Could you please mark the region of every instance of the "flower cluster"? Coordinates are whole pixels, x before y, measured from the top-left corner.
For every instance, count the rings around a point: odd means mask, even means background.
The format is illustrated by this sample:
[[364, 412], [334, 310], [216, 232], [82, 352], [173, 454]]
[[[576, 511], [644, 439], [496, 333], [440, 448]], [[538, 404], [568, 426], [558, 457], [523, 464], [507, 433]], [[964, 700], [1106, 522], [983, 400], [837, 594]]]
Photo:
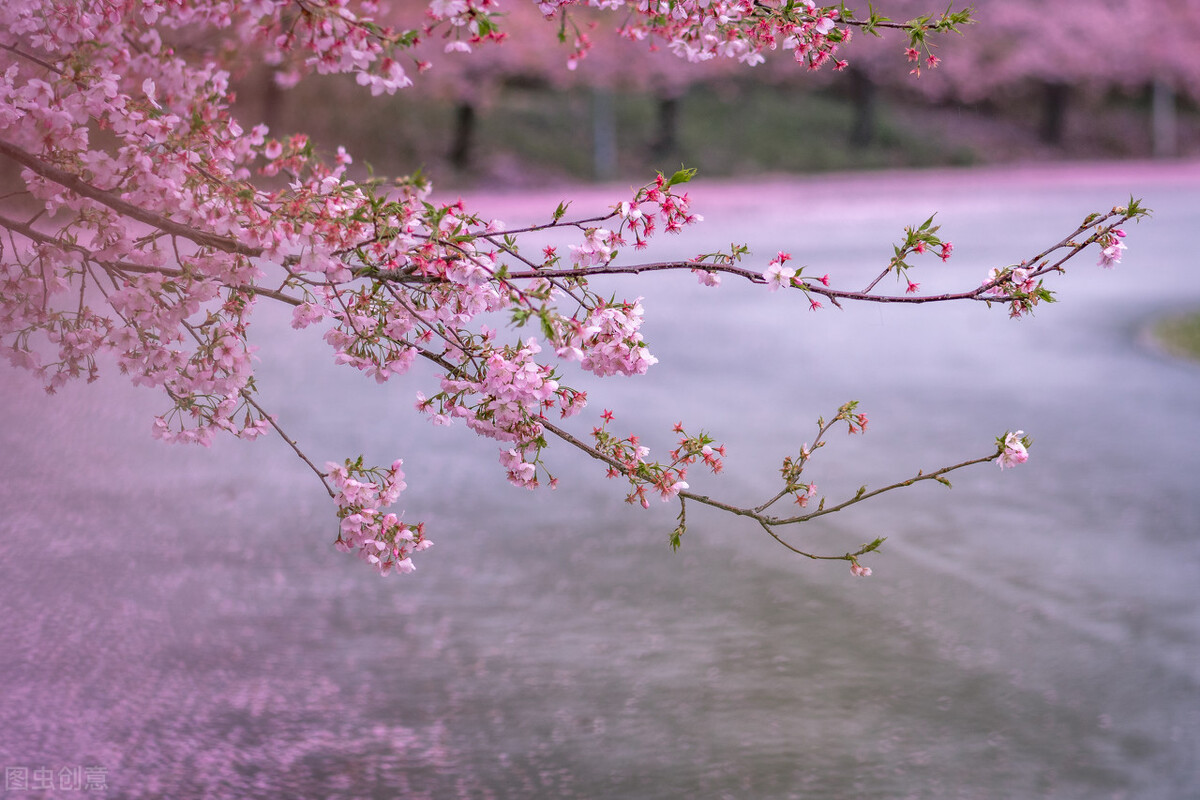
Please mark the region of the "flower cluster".
[[1125, 230], [1115, 228], [1101, 236], [1098, 241], [1102, 248], [1098, 265], [1105, 268], [1111, 268], [1121, 261], [1122, 254], [1126, 247], [1122, 240], [1126, 235]]
[[676, 448], [669, 453], [673, 462], [688, 465], [701, 461], [713, 474], [719, 474], [723, 469], [723, 459], [726, 454], [724, 445], [712, 446], [712, 438], [703, 433], [694, 437], [687, 435], [682, 422], [678, 422], [673, 428], [674, 433], [681, 435]]
[[[1119, 224], [1131, 219], [1137, 220], [1149, 213], [1136, 199], [1131, 198], [1127, 206], [1116, 206], [1106, 214], [1094, 213], [1087, 216], [1073, 235], [1037, 256], [1018, 265], [991, 269], [981, 288], [985, 300], [999, 298], [1009, 303], [1011, 317], [1020, 317], [1029, 313], [1041, 302], [1054, 302], [1054, 294], [1046, 288], [1041, 276], [1053, 272], [1062, 273], [1065, 262], [1090, 245], [1095, 244], [1101, 249], [1097, 265], [1108, 269], [1120, 262], [1126, 247], [1124, 241], [1126, 232]], [[1053, 263], [1046, 257], [1061, 247], [1069, 251]], [[1087, 238], [1079, 238], [1089, 232]]]
[[385, 576], [391, 572], [408, 573], [416, 569], [410, 556], [433, 545], [425, 536], [423, 523], [412, 525], [402, 522], [397, 514], [381, 510], [393, 505], [406, 486], [400, 460], [395, 461], [388, 469], [366, 468], [360, 459], [343, 464], [326, 463], [327, 477], [335, 491], [334, 500], [338, 507], [339, 531], [335, 544], [340, 551], [355, 553]]
[[[604, 220], [616, 219], [614, 229], [596, 226], [584, 228], [583, 242], [569, 246], [571, 264], [576, 269], [608, 265], [618, 254], [618, 248], [628, 243], [627, 237], [632, 236], [636, 250], [644, 248], [660, 226], [667, 233], [679, 234], [685, 226], [701, 222], [704, 217], [692, 211], [687, 193], [677, 194], [672, 187], [691, 180], [696, 170], [684, 168], [669, 178], [660, 173], [653, 182], [639, 188], [631, 200], [621, 201]], [[551, 247], [547, 252], [547, 262], [542, 266], [551, 267], [557, 263], [556, 251]]]
[[680, 435], [677, 447], [670, 452], [670, 461], [666, 463], [647, 461], [650, 451], [635, 434], [621, 439], [608, 431], [608, 424], [615, 418], [611, 411], [605, 410], [602, 415], [602, 425], [593, 428], [592, 435], [596, 450], [609, 464], [607, 478], [624, 477], [630, 487], [625, 502], [649, 508], [649, 493], [656, 493], [665, 502], [677, 497], [689, 487], [686, 478], [689, 466], [700, 461], [715, 474], [723, 470], [724, 445], [713, 446], [713, 438], [702, 432], [697, 436], [689, 436], [679, 422], [674, 427], [674, 432]]
[[1053, 302], [1053, 293], [1046, 289], [1043, 281], [1033, 279], [1033, 270], [1023, 263], [1022, 265], [991, 269], [984, 284], [989, 287], [986, 294], [995, 297], [1001, 297], [1009, 301], [1010, 317], [1017, 318], [1031, 313], [1040, 301]]
[[[764, 51], [780, 49], [791, 51], [795, 60], [815, 69], [830, 61], [840, 45], [850, 39], [849, 27], [838, 28], [840, 10], [837, 6], [820, 7], [810, 0], [784, 3], [754, 3], [747, 0], [714, 0], [702, 3], [641, 2], [632, 7], [635, 17], [620, 30], [622, 35], [633, 40], [654, 39], [665, 42], [671, 52], [694, 63], [717, 58], [731, 58], [748, 65], [755, 65], [765, 60]], [[541, 5], [543, 12], [553, 14], [556, 9], [571, 4], [562, 0], [545, 0]], [[591, 0], [590, 4], [601, 7], [620, 7], [626, 4], [609, 0]], [[834, 60], [834, 68], [843, 68], [846, 62]]]
[[820, 5], [812, 0], [705, 0], [701, 2], [665, 2], [661, 0], [586, 0], [536, 0], [544, 16], [560, 19], [560, 39], [566, 40], [568, 23], [575, 30], [568, 65], [572, 70], [591, 47], [588, 37], [568, 16], [571, 7], [581, 5], [627, 12], [620, 35], [635, 41], [663, 42], [670, 52], [693, 63], [721, 58], [732, 59], [751, 67], [764, 62], [768, 51], [789, 52], [794, 61], [814, 70], [830, 63], [835, 70], [845, 69], [849, 62], [838, 57], [839, 49], [850, 41], [853, 27], [876, 35], [882, 26], [903, 28], [909, 37], [908, 57], [918, 63], [913, 72], [919, 75], [923, 50], [925, 67], [936, 67], [940, 60], [929, 51], [928, 37], [932, 34], [957, 31], [971, 20], [971, 12], [947, 10], [940, 15], [920, 16], [900, 25], [871, 10], [865, 20], [848, 17], [845, 5]]
[[276, 65], [278, 82], [285, 86], [296, 84], [306, 70], [323, 74], [354, 73], [357, 84], [369, 88], [372, 95], [392, 94], [413, 84], [400, 62], [401, 53], [416, 42], [414, 31], [401, 31], [378, 24], [371, 16], [377, 9], [375, 3], [362, 3], [363, 11], [357, 14], [346, 0], [324, 0], [302, 3], [292, 14], [292, 4], [281, 0], [258, 0], [242, 4], [246, 19], [240, 23], [241, 38], [265, 49], [262, 57], [266, 63]]
[[577, 245], [570, 245], [571, 259], [574, 266], [581, 268], [607, 264], [614, 258], [613, 236], [612, 232], [603, 228], [590, 228], [585, 231], [584, 243]]
[[643, 248], [659, 223], [667, 233], [678, 234], [686, 226], [703, 221], [703, 216], [692, 212], [688, 193], [679, 194], [674, 191], [674, 187], [690, 181], [695, 173], [695, 169], [681, 169], [668, 178], [660, 173], [653, 182], [638, 189], [631, 202], [623, 202], [614, 209], [622, 224], [617, 233], [623, 238], [626, 234], [633, 234], [636, 247]]
[[852, 574], [857, 577], [867, 577], [872, 575], [872, 571], [870, 567], [861, 566], [856, 560], [852, 560], [850, 569]]
[[857, 410], [858, 404], [857, 400], [845, 404], [839, 408], [838, 414], [834, 417], [834, 421], [846, 422], [848, 434], [864, 434], [869, 423], [867, 415]]
[[571, 320], [566, 326], [566, 332], [558, 339], [561, 343], [556, 352], [561, 359], [579, 361], [584, 369], [599, 376], [644, 374], [657, 360], [645, 346], [640, 329], [643, 321], [644, 311], [640, 297], [633, 302], [607, 303], [601, 300], [596, 307], [588, 310], [582, 321]]
[[523, 446], [537, 440], [543, 432], [538, 421], [544, 409], [559, 403], [565, 413], [580, 408], [580, 401], [565, 391], [561, 391], [551, 369], [536, 362], [534, 358], [542, 349], [534, 338], [529, 338], [519, 346], [487, 347], [481, 367], [474, 375], [462, 370], [455, 370], [441, 379], [441, 392], [430, 400], [419, 395], [418, 410], [437, 413], [450, 418], [462, 418], [473, 431], [482, 436]]
[[472, 52], [473, 47], [487, 40], [499, 42], [504, 38], [496, 23], [499, 4], [492, 0], [431, 0], [427, 9], [427, 15], [430, 21], [423, 30], [427, 36], [433, 34], [439, 26], [449, 28], [443, 35], [448, 41], [444, 48], [445, 52]]

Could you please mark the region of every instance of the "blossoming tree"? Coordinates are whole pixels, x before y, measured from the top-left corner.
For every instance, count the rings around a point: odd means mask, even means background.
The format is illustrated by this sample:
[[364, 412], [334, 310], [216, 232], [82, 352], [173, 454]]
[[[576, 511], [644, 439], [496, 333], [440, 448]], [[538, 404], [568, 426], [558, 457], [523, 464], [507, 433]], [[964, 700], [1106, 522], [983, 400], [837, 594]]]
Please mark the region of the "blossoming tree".
[[[896, 54], [883, 42], [872, 42], [857, 53], [852, 67], [875, 84], [903, 85], [933, 99], [974, 103], [1004, 92], [1040, 89], [1040, 135], [1045, 141], [1060, 145], [1070, 97], [1085, 88], [1097, 93], [1117, 89], [1128, 91], [1153, 85], [1157, 103], [1164, 92], [1200, 100], [1200, 19], [1200, 4], [1192, 0], [1112, 0], [1083, 3], [1066, 2], [1046, 3], [1035, 0], [978, 0], [971, 5], [975, 25], [968, 35], [945, 37], [931, 50], [953, 68], [933, 71], [911, 49], [912, 68], [926, 71], [921, 81], [905, 81], [904, 70], [897, 69]], [[926, 4], [918, 0], [897, 0], [888, 6], [896, 15], [920, 13]]]
[[[400, 91], [431, 64], [408, 57], [418, 42], [436, 40], [452, 51], [503, 44], [502, 18], [494, 0], [435, 0], [412, 28], [383, 27], [377, 3], [346, 0], [12, 0], [0, 7], [0, 153], [14, 182], [0, 200], [0, 344], [10, 365], [35, 372], [51, 393], [73, 378], [94, 379], [108, 360], [138, 385], [160, 389], [168, 409], [153, 420], [153, 434], [166, 441], [206, 444], [222, 433], [253, 440], [274, 430], [310, 469], [335, 503], [338, 548], [358, 554], [383, 573], [413, 570], [412, 555], [431, 545], [423, 525], [388, 511], [406, 487], [400, 459], [388, 465], [314, 461], [258, 397], [249, 339], [253, 311], [260, 302], [290, 306], [293, 328], [320, 326], [336, 361], [384, 382], [422, 360], [434, 364], [441, 377], [414, 405], [436, 425], [459, 423], [499, 443], [499, 464], [516, 486], [556, 485], [544, 457], [552, 442], [582, 450], [627, 487], [627, 501], [647, 507], [653, 497], [679, 504], [679, 524], [669, 540], [678, 547], [691, 503], [750, 517], [787, 548], [807, 557], [848, 561], [857, 576], [871, 573], [860, 562], [882, 539], [844, 553], [809, 553], [788, 534], [790, 527], [895, 489], [988, 461], [1010, 468], [1026, 460], [1029, 440], [1022, 432], [1005, 432], [980, 456], [843, 498], [821, 498], [807, 470], [832, 428], [863, 432], [868, 420], [851, 401], [819, 423], [813, 440], [782, 460], [779, 482], [755, 505], [741, 506], [692, 491], [688, 469], [721, 470], [724, 449], [710, 434], [678, 424], [675, 449], [656, 461], [640, 436], [619, 429], [613, 411], [588, 412], [586, 390], [563, 384], [555, 366], [572, 360], [597, 377], [643, 373], [657, 362], [640, 333], [644, 310], [639, 298], [617, 299], [604, 290], [606, 275], [674, 271], [713, 287], [726, 277], [796, 294], [811, 309], [851, 302], [914, 303], [972, 301], [1001, 305], [1016, 317], [1053, 298], [1044, 282], [1093, 245], [1105, 266], [1120, 260], [1124, 223], [1145, 213], [1135, 202], [1091, 215], [1060, 241], [953, 294], [924, 295], [910, 275], [922, 255], [948, 259], [953, 251], [931, 219], [907, 229], [875, 279], [863, 289], [838, 288], [830, 276], [792, 265], [787, 252], [757, 262], [745, 245], [676, 262], [642, 262], [624, 257], [661, 233], [675, 234], [700, 221], [683, 189], [693, 171], [658, 176], [603, 209], [575, 215], [562, 203], [538, 224], [515, 228], [477, 215], [462, 202], [436, 202], [423, 178], [356, 178], [344, 150], [324, 161], [302, 134], [286, 136], [233, 118], [229, 78], [253, 52], [291, 82], [311, 73], [351, 73], [371, 95]], [[802, 68], [843, 67], [842, 49], [855, 31], [901, 33], [900, 46], [923, 50], [927, 37], [962, 26], [968, 15], [950, 11], [901, 23], [807, 0], [655, 3], [593, 0], [594, 5], [622, 12], [621, 36], [653, 39], [688, 62], [730, 57], [753, 65], [769, 49], [787, 50]], [[568, 32], [575, 0], [545, 0], [538, 8], [551, 23]], [[575, 237], [563, 252], [537, 238], [552, 229]], [[888, 275], [900, 279], [899, 294], [877, 288]], [[484, 323], [504, 315], [513, 329], [499, 332]], [[586, 55], [585, 41], [577, 38], [570, 59]]]
[[[411, 52], [418, 59], [437, 64], [414, 87], [422, 97], [449, 100], [455, 104], [454, 129], [448, 155], [452, 165], [461, 170], [472, 165], [479, 114], [512, 99], [514, 90], [531, 89], [580, 96], [579, 89], [591, 90], [595, 175], [602, 176], [616, 172], [616, 119], [611, 97], [614, 92], [630, 90], [654, 97], [656, 109], [654, 128], [646, 132], [646, 149], [661, 157], [671, 155], [677, 142], [679, 100], [691, 86], [724, 76], [745, 74], [747, 70], [735, 59], [724, 58], [695, 63], [662, 54], [659, 43], [600, 35], [612, 28], [611, 12], [586, 6], [572, 8], [569, 23], [558, 31], [543, 22], [544, 12], [534, 3], [507, 4], [503, 10], [503, 47], [477, 46], [468, 41], [431, 36], [418, 43]], [[392, 0], [388, 19], [401, 23], [421, 18], [427, 0]], [[755, 71], [759, 79], [765, 77], [763, 68]], [[564, 42], [556, 43], [560, 31]], [[788, 68], [790, 78], [797, 72]]]

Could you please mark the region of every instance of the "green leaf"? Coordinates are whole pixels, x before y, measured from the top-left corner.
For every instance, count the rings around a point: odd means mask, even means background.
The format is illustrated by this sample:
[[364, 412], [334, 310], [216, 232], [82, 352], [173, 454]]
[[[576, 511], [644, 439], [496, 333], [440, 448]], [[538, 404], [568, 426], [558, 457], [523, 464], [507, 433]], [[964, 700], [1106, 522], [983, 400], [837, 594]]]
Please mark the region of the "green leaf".
[[876, 11], [872, 4], [868, 4], [868, 19], [862, 28], [863, 32], [879, 37], [883, 35], [878, 29], [881, 23], [891, 22], [891, 19], [880, 14]]
[[671, 532], [669, 536], [669, 543], [673, 552], [677, 552], [681, 545], [681, 538], [686, 529], [681, 525]]
[[546, 314], [542, 312], [539, 316], [544, 337], [551, 342], [555, 341], [555, 332], [550, 320]]
[[863, 545], [861, 552], [863, 554], [877, 550], [886, 540], [887, 537], [879, 537], [870, 543]]
[[667, 182], [668, 187], [689, 182], [694, 176], [697, 170], [694, 168], [686, 168], [681, 165], [680, 170], [676, 171]]

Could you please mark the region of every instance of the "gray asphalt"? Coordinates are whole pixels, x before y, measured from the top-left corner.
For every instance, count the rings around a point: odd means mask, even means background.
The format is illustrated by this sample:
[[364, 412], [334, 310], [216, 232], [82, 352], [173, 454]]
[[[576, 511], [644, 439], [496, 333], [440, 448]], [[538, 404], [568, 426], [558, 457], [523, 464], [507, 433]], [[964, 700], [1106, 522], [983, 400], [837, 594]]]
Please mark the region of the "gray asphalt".
[[[160, 400], [113, 375], [47, 399], [25, 374], [0, 370], [0, 765], [34, 776], [91, 766], [111, 797], [1052, 798], [1176, 798], [1200, 796], [1200, 401], [1200, 367], [1158, 354], [1140, 335], [1155, 317], [1199, 304], [1200, 163], [898, 174], [695, 185], [695, 206], [708, 219], [692, 236], [669, 239], [645, 257], [684, 256], [748, 239], [764, 259], [782, 248], [838, 285], [860, 287], [886, 259], [901, 228], [935, 211], [957, 254], [913, 273], [926, 289], [970, 286], [1065, 234], [1087, 213], [1141, 195], [1156, 215], [1130, 230], [1125, 263], [1106, 272], [1087, 257], [1059, 282], [1062, 302], [1020, 322], [979, 304], [915, 308], [860, 306], [810, 313], [801, 298], [732, 283], [704, 290], [689, 276], [613, 281], [614, 293], [646, 296], [648, 341], [661, 361], [646, 377], [597, 382], [579, 428], [586, 433], [604, 407], [661, 453], [676, 419], [711, 430], [730, 447], [726, 476], [692, 486], [748, 502], [768, 496], [780, 458], [811, 438], [814, 419], [855, 398], [872, 419], [866, 437], [836, 437], [814, 463], [812, 477], [831, 497], [988, 452], [997, 433], [1021, 427], [1036, 439], [1029, 463], [1009, 472], [982, 465], [956, 479], [954, 491], [923, 485], [797, 530], [797, 542], [836, 553], [886, 534], [869, 580], [790, 556], [753, 527], [717, 514], [696, 513], [680, 554], [666, 548], [674, 510], [629, 508], [599, 467], [563, 450], [552, 461], [563, 482], [558, 491], [530, 493], [507, 486], [491, 443], [427, 425], [411, 411], [414, 392], [434, 385], [428, 373], [383, 388], [335, 366], [317, 335], [295, 337], [281, 313], [260, 315], [263, 397], [315, 459], [406, 458], [406, 517], [427, 520], [435, 543], [410, 577], [383, 580], [331, 547], [335, 521], [317, 483], [277, 440], [219, 443], [207, 452], [158, 444], [148, 434]], [[566, 193], [474, 198], [510, 222], [555, 205]], [[622, 190], [587, 189], [572, 210], [621, 199]]]

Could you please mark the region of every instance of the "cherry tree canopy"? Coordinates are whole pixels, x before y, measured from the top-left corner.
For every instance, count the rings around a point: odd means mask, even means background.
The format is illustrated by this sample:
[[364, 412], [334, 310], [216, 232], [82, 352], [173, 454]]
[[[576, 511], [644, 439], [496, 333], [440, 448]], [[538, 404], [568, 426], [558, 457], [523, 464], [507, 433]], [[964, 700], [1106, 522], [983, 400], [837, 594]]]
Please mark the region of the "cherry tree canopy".
[[[259, 59], [290, 84], [311, 73], [350, 73], [371, 96], [400, 91], [432, 66], [413, 48], [432, 40], [453, 55], [503, 44], [502, 17], [494, 0], [435, 0], [411, 27], [388, 27], [377, 3], [345, 0], [12, 0], [0, 7], [0, 155], [10, 177], [0, 202], [0, 344], [9, 363], [37, 374], [51, 394], [73, 378], [93, 379], [111, 362], [135, 384], [162, 391], [168, 408], [152, 422], [154, 434], [166, 441], [206, 444], [222, 433], [253, 440], [274, 430], [306, 463], [333, 499], [338, 520], [337, 545], [386, 572], [413, 570], [412, 556], [430, 545], [423, 525], [388, 510], [406, 488], [401, 460], [375, 467], [358, 458], [322, 463], [311, 459], [258, 397], [249, 333], [258, 303], [290, 306], [293, 328], [320, 327], [336, 361], [383, 382], [422, 361], [435, 365], [440, 375], [414, 405], [436, 425], [460, 424], [499, 443], [499, 465], [516, 486], [555, 485], [543, 456], [553, 440], [581, 449], [627, 486], [627, 501], [647, 507], [653, 497], [679, 503], [678, 546], [690, 501], [749, 517], [789, 549], [809, 557], [849, 561], [856, 576], [871, 572], [858, 561], [882, 540], [845, 553], [811, 554], [786, 539], [780, 530], [885, 492], [984, 461], [1013, 467], [1027, 458], [1028, 437], [1005, 431], [977, 458], [842, 499], [822, 498], [804, 471], [835, 425], [862, 433], [868, 420], [851, 401], [820, 422], [814, 439], [781, 462], [779, 484], [756, 506], [733, 505], [690, 490], [688, 468], [721, 471], [724, 449], [706, 432], [675, 426], [676, 448], [655, 461], [639, 435], [617, 431], [612, 411], [573, 422], [586, 408], [587, 391], [563, 383], [556, 366], [574, 361], [596, 377], [641, 374], [657, 362], [640, 332], [644, 311], [640, 297], [612, 297], [602, 285], [603, 275], [674, 271], [715, 287], [724, 276], [794, 293], [813, 309], [855, 300], [894, 303], [972, 301], [1001, 305], [1016, 317], [1053, 298], [1044, 281], [1092, 244], [1106, 267], [1120, 259], [1125, 222], [1144, 213], [1135, 202], [1091, 215], [1060, 241], [1014, 265], [999, 267], [956, 293], [925, 295], [909, 274], [920, 258], [952, 256], [932, 218], [906, 230], [877, 278], [862, 290], [845, 289], [781, 252], [755, 265], [745, 245], [670, 263], [641, 263], [626, 256], [660, 233], [675, 234], [700, 221], [684, 189], [692, 170], [657, 176], [604, 209], [574, 213], [564, 204], [547, 210], [544, 223], [518, 228], [478, 215], [460, 201], [436, 201], [424, 177], [387, 179], [352, 173], [353, 157], [341, 149], [324, 159], [303, 134], [285, 135], [231, 113], [230, 72]], [[664, 54], [696, 63], [724, 59], [752, 66], [772, 49], [789, 52], [802, 69], [844, 65], [842, 46], [855, 30], [900, 31], [899, 45], [925, 55], [929, 37], [959, 28], [969, 15], [952, 11], [898, 23], [811, 2], [757, 3], [745, 0], [657, 3], [594, 0], [601, 10], [616, 11], [621, 37], [659, 42]], [[536, 7], [549, 23], [571, 32], [575, 1], [547, 0]], [[571, 245], [543, 247], [536, 235], [552, 229], [568, 233]], [[586, 42], [569, 34], [567, 58], [586, 57]], [[879, 285], [890, 274], [902, 292], [888, 295]], [[488, 322], [499, 318], [513, 327], [502, 332]]]

